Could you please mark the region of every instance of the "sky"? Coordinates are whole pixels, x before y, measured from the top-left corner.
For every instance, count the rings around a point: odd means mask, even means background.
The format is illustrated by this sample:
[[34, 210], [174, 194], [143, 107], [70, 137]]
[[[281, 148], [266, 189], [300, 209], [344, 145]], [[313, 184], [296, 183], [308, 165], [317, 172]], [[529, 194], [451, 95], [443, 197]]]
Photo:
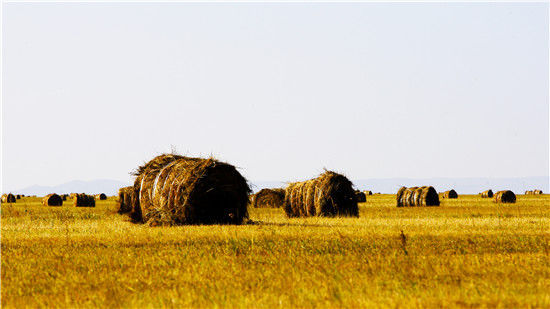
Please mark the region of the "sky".
[[242, 174], [250, 180], [294, 181], [315, 177], [326, 168], [340, 172], [352, 179], [407, 177], [520, 177], [549, 175], [549, 42], [548, 3], [228, 3], [46, 3], [4, 3], [2, 15], [2, 191], [12, 190], [36, 184], [54, 185], [74, 180], [112, 179], [131, 182], [130, 171], [158, 154], [174, 150], [186, 156], [212, 156], [239, 167]]

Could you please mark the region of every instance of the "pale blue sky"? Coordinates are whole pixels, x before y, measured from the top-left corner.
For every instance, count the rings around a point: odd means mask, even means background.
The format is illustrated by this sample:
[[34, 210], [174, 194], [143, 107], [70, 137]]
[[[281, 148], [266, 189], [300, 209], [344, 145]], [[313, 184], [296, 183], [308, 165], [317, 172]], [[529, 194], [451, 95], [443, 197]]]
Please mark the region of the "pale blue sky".
[[549, 175], [548, 3], [474, 3], [393, 3], [301, 4], [297, 3], [171, 4], [66, 4], [6, 3], [3, 12], [2, 171], [4, 192], [34, 184], [53, 185], [76, 179], [85, 180], [103, 178], [130, 181], [129, 172], [144, 161], [175, 146], [180, 153], [195, 156], [211, 155], [235, 165], [251, 180], [293, 180], [314, 177], [325, 167], [341, 172], [353, 179], [397, 177], [512, 177]]

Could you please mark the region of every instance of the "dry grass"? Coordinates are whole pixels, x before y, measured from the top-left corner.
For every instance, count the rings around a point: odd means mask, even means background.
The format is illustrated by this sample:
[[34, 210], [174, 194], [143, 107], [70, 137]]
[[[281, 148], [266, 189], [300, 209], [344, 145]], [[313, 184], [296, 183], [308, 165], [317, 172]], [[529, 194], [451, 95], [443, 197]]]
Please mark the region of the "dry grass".
[[360, 208], [360, 218], [286, 218], [282, 209], [250, 209], [254, 224], [237, 226], [227, 225], [161, 227], [154, 228], [130, 223], [125, 216], [118, 215], [116, 200], [98, 201], [96, 208], [42, 207], [39, 198], [24, 198], [15, 205], [2, 205], [2, 289], [1, 294], [3, 307], [182, 307], [315, 307], [434, 307], [438, 306], [527, 307], [550, 307], [550, 195], [518, 196], [516, 204], [497, 204], [477, 196], [460, 195], [459, 199], [443, 200], [440, 207], [396, 208], [394, 195], [372, 195]]

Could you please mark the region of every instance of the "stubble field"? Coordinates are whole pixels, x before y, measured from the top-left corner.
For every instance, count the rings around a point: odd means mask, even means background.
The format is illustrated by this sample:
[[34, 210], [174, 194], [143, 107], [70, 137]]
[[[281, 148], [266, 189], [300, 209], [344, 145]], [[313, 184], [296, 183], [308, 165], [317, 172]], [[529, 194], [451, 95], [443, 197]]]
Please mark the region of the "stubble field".
[[3, 204], [1, 210], [1, 294], [3, 307], [182, 307], [432, 307], [436, 306], [531, 307], [550, 307], [550, 196], [518, 196], [517, 204], [494, 204], [491, 199], [462, 195], [456, 200], [443, 199], [441, 207], [396, 208], [394, 195], [373, 195], [360, 205], [360, 218], [325, 218], [287, 219], [282, 209], [250, 209], [250, 223], [239, 226], [219, 225], [203, 226], [149, 227], [130, 223], [125, 216], [118, 215], [116, 200], [98, 201], [96, 208], [73, 208], [70, 198], [62, 207], [42, 207], [39, 198], [24, 198], [15, 204]]

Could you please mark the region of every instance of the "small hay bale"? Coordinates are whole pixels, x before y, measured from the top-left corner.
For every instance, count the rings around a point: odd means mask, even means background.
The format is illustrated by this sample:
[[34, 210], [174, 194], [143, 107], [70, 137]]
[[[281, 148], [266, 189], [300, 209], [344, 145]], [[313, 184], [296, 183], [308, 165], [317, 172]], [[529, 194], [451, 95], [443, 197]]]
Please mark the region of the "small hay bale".
[[129, 187], [124, 187], [119, 189], [119, 193], [118, 197], [119, 207], [118, 213], [122, 214], [124, 213], [128, 213], [132, 211], [132, 207], [133, 201], [132, 203], [133, 195], [133, 186], [127, 186]]
[[95, 198], [98, 200], [106, 200], [107, 198], [107, 197], [104, 193], [100, 193], [100, 194], [95, 195]]
[[251, 191], [245, 178], [232, 165], [218, 161], [212, 158], [207, 159], [186, 157], [178, 155], [164, 154], [156, 157], [136, 170], [135, 174], [133, 210], [130, 216], [134, 222], [145, 223], [152, 225], [212, 224], [241, 224], [248, 215], [249, 194]]
[[427, 206], [440, 206], [439, 196], [436, 190], [431, 186], [423, 186], [421, 187], [401, 187], [398, 191], [396, 195], [397, 207], [404, 207]]
[[539, 195], [543, 194], [542, 190], [535, 189], [534, 191], [533, 189], [533, 194], [535, 195]]
[[261, 190], [252, 196], [252, 206], [255, 208], [279, 208], [284, 206], [285, 194], [285, 190], [280, 188], [274, 189], [265, 189]]
[[492, 190], [490, 189], [485, 191], [484, 190], [481, 194], [480, 192], [481, 196], [481, 198], [492, 198], [493, 196], [494, 195]]
[[73, 206], [78, 207], [95, 207], [95, 200], [94, 196], [85, 194], [86, 193], [82, 193], [80, 194], [76, 194], [75, 198], [74, 196]]
[[9, 193], [10, 194], [3, 194], [1, 198], [2, 203], [16, 203], [16, 198], [13, 194]]
[[57, 194], [53, 193], [45, 196], [42, 200], [42, 204], [45, 206], [62, 206], [63, 202], [63, 200], [61, 196]]
[[442, 193], [442, 198], [454, 199], [458, 198], [458, 196], [457, 192], [453, 189], [446, 191]]
[[353, 185], [345, 176], [330, 171], [326, 171], [317, 178], [302, 182], [290, 183], [285, 190], [285, 212], [288, 217], [296, 217], [319, 216], [331, 217], [340, 216], [359, 216], [358, 208]]
[[525, 190], [525, 195], [532, 195], [533, 193], [533, 191], [528, 191], [530, 190], [526, 191]]
[[21, 195], [16, 195], [16, 199], [21, 199]]
[[366, 193], [356, 190], [355, 193], [355, 195], [357, 202], [361, 203], [362, 202], [366, 202]]
[[516, 201], [516, 196], [512, 191], [508, 190], [504, 190], [502, 191], [498, 191], [494, 196], [494, 197], [493, 201], [496, 203], [515, 203]]
[[366, 191], [363, 191], [365, 195], [373, 195], [373, 192], [369, 190], [364, 190]]

